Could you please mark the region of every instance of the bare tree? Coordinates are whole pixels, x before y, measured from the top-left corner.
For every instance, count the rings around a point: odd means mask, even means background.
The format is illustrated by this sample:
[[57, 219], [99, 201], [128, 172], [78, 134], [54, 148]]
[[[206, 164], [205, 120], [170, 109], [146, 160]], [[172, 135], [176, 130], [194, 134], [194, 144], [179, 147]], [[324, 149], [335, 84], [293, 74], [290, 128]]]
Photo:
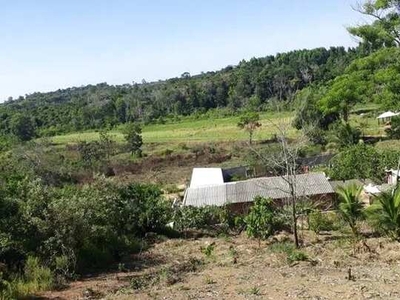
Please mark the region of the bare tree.
[[297, 199], [299, 195], [303, 194], [302, 191], [298, 191], [297, 176], [299, 169], [298, 160], [300, 156], [300, 150], [306, 145], [307, 141], [306, 135], [303, 133], [296, 140], [290, 141], [289, 136], [290, 124], [277, 124], [270, 120], [268, 120], [277, 131], [276, 137], [279, 145], [278, 150], [262, 152], [252, 147], [252, 149], [262, 163], [272, 169], [276, 176], [280, 176], [287, 186], [278, 188], [287, 195], [288, 204], [290, 205], [291, 211], [292, 227], [295, 245], [298, 249], [301, 245], [299, 240], [297, 223], [298, 219], [298, 214], [296, 209]]

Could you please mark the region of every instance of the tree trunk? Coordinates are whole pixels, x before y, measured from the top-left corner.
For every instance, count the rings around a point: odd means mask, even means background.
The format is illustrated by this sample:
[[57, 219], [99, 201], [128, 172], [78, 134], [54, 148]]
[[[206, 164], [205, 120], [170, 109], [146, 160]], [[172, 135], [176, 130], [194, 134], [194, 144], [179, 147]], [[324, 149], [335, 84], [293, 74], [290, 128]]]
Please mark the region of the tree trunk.
[[300, 247], [299, 242], [297, 228], [297, 217], [296, 204], [295, 195], [292, 195], [292, 210], [293, 228], [293, 232], [295, 243], [295, 247], [298, 248]]
[[344, 123], [348, 123], [348, 116], [349, 114], [347, 106], [343, 108], [343, 120], [346, 122]]

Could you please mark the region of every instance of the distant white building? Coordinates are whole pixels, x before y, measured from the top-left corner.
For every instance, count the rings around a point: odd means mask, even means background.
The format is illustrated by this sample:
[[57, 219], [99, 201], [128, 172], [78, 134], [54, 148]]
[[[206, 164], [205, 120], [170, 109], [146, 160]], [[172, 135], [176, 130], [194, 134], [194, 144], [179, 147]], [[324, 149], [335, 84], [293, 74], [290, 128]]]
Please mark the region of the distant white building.
[[395, 113], [391, 111], [388, 111], [383, 113], [377, 117], [378, 121], [378, 123], [384, 123], [390, 121], [392, 117], [394, 117], [400, 115], [400, 113]]
[[396, 185], [399, 182], [400, 170], [395, 170], [391, 169], [386, 171], [387, 173], [387, 183], [392, 185]]

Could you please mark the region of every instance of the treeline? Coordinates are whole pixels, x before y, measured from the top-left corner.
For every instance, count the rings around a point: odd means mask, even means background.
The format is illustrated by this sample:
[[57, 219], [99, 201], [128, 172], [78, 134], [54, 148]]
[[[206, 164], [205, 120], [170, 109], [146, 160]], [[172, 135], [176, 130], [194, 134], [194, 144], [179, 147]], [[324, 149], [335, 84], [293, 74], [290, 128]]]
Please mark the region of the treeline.
[[14, 100], [10, 99], [0, 106], [0, 132], [7, 134], [35, 129], [35, 133], [41, 135], [50, 135], [64, 132], [111, 127], [133, 121], [148, 122], [164, 122], [165, 118], [171, 118], [175, 116], [202, 113], [215, 108], [226, 108], [229, 114], [242, 109], [260, 110], [275, 106], [281, 106], [293, 99], [296, 92], [312, 84], [316, 85], [328, 82], [344, 72], [347, 66], [356, 58], [364, 56], [365, 52], [362, 48], [348, 49], [341, 47], [333, 47], [329, 49], [321, 48], [310, 50], [299, 50], [240, 62], [237, 66], [229, 66], [217, 72], [210, 72], [195, 76], [185, 73], [179, 78], [174, 78], [164, 81], [149, 83], [144, 82], [114, 86], [104, 83], [55, 91], [47, 93], [34, 93]]

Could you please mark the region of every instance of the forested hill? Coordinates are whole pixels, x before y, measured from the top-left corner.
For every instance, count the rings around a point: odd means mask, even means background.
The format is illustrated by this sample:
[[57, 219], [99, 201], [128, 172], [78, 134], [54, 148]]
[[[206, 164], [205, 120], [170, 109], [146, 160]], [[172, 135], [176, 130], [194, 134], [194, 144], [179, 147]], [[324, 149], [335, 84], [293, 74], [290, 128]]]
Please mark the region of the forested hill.
[[328, 81], [343, 73], [346, 67], [355, 59], [363, 56], [360, 48], [348, 49], [341, 47], [333, 47], [329, 49], [321, 48], [310, 50], [299, 50], [240, 62], [237, 66], [229, 66], [217, 72], [210, 72], [194, 76], [184, 72], [181, 77], [158, 82], [113, 86], [105, 83], [65, 89], [47, 93], [36, 93], [14, 100], [10, 100], [0, 105], [0, 131], [5, 134], [10, 133], [13, 122], [18, 122], [16, 119], [28, 116], [32, 117], [31, 121], [40, 134], [50, 134], [87, 129], [108, 127], [132, 121], [140, 121], [145, 122], [160, 121], [164, 118], [179, 115], [187, 115], [195, 113], [202, 113], [213, 108], [227, 108], [229, 112], [241, 109], [262, 110], [273, 104], [275, 105], [290, 102], [296, 92], [311, 84], [319, 85]]

